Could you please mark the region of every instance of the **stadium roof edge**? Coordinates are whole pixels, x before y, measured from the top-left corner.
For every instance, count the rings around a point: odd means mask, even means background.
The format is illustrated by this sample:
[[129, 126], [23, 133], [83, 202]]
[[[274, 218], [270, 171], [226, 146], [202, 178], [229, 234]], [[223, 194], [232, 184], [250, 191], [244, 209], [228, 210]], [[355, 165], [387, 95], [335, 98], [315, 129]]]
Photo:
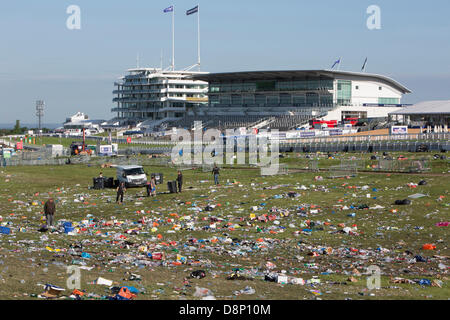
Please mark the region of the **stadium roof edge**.
[[353, 76], [364, 78], [370, 78], [384, 81], [396, 88], [404, 94], [413, 92], [410, 90], [391, 78], [382, 75], [365, 73], [344, 71], [324, 70], [269, 70], [265, 71], [242, 71], [218, 73], [212, 73], [201, 75], [193, 75], [195, 79], [207, 81], [216, 80], [228, 80], [238, 78], [246, 80], [251, 80], [276, 78], [285, 79], [291, 78], [297, 75], [302, 75], [311, 74], [317, 76], [325, 76], [334, 77], [338, 75]]
[[406, 107], [396, 111], [389, 113], [389, 115], [410, 115], [431, 114], [435, 114], [446, 115], [450, 114], [450, 100], [435, 100], [431, 101], [425, 101], [417, 103], [411, 106]]

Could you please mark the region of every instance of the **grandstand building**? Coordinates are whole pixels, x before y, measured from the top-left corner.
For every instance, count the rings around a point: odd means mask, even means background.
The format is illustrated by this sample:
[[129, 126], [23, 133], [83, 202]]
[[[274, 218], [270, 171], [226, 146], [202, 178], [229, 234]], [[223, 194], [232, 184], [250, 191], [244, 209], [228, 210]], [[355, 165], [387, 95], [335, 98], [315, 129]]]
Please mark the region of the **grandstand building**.
[[114, 84], [116, 88], [113, 92], [115, 96], [113, 102], [118, 104], [110, 110], [118, 114], [111, 121], [117, 121], [122, 125], [138, 125], [144, 127], [147, 125], [153, 126], [164, 121], [176, 120], [184, 117], [187, 111], [195, 107], [207, 106], [207, 82], [200, 80], [192, 79], [192, 76], [206, 74], [203, 72], [181, 71], [167, 71], [156, 68], [137, 68], [128, 70], [128, 74], [122, 77]]
[[114, 120], [120, 120], [121, 124], [148, 124], [147, 128], [160, 129], [175, 127], [193, 128], [194, 121], [202, 121], [204, 127], [215, 127], [221, 129], [242, 127], [263, 129], [268, 128], [283, 130], [295, 129], [308, 123], [310, 119], [333, 120], [341, 121], [350, 118], [356, 119], [387, 118], [389, 113], [400, 110], [405, 106], [401, 102], [403, 95], [412, 92], [391, 78], [374, 74], [325, 70], [262, 71], [217, 73], [182, 71], [163, 71], [159, 69], [139, 68], [129, 70], [129, 74], [116, 83], [117, 88], [114, 92], [117, 106], [111, 110], [118, 113]]
[[212, 73], [192, 76], [194, 79], [206, 81], [209, 85], [208, 96], [208, 106], [198, 111], [197, 115], [213, 116], [226, 115], [233, 115], [245, 117], [266, 117], [272, 128], [291, 129], [312, 118], [320, 118], [324, 120], [343, 120], [347, 118], [386, 118], [390, 112], [396, 111], [404, 106], [401, 101], [403, 95], [412, 92], [405, 87], [392, 79], [385, 76], [363, 73], [323, 70], [299, 71], [263, 71], [220, 73]]

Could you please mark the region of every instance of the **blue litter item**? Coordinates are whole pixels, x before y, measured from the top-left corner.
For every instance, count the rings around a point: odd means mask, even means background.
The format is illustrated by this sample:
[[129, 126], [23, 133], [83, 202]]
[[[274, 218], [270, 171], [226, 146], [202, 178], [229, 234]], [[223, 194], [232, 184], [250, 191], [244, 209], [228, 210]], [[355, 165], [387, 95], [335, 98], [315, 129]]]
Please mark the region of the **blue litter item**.
[[431, 286], [431, 281], [428, 279], [422, 279], [419, 281], [419, 285], [422, 285]]
[[115, 296], [111, 297], [109, 297], [109, 300], [130, 300], [130, 299], [123, 297], [117, 294]]
[[427, 262], [427, 259], [419, 255], [416, 255], [415, 258], [417, 262]]
[[64, 227], [64, 231], [66, 234], [70, 232], [72, 232], [76, 229], [73, 227]]
[[91, 258], [91, 255], [89, 253], [83, 252], [81, 256], [83, 257], [81, 258]]
[[139, 294], [139, 290], [136, 288], [132, 286], [122, 286], [128, 289], [131, 293], [135, 294]]
[[65, 229], [67, 227], [68, 228], [72, 227], [72, 222], [65, 222], [64, 221], [63, 226]]
[[0, 227], [0, 233], [9, 235], [11, 233], [11, 229], [7, 227]]
[[149, 258], [152, 258], [152, 253], [148, 252], [147, 255]]

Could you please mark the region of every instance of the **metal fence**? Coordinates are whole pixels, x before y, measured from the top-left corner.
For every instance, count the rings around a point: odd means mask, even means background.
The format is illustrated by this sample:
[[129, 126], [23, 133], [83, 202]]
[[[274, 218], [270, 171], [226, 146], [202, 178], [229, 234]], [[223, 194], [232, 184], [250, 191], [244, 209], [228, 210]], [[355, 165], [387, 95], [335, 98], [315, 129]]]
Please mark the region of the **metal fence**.
[[345, 143], [362, 142], [399, 141], [417, 141], [421, 142], [428, 141], [450, 141], [450, 133], [420, 133], [418, 134], [390, 135], [372, 135], [338, 136], [296, 138], [292, 139], [286, 139], [279, 142], [281, 143], [291, 144], [304, 143]]
[[382, 171], [401, 172], [418, 172], [431, 171], [431, 161], [424, 159], [406, 159], [402, 160], [396, 159], [380, 159], [374, 170]]
[[52, 165], [63, 165], [66, 163], [66, 159], [61, 158], [43, 159], [35, 159], [27, 160], [29, 159], [24, 160], [19, 158], [11, 158], [7, 159], [4, 159], [4, 161], [1, 161], [1, 165], [4, 166], [31, 166]]
[[338, 178], [350, 177], [354, 177], [356, 176], [358, 171], [358, 167], [355, 165], [349, 164], [351, 163], [343, 164], [341, 163], [340, 165], [330, 166], [328, 169], [328, 178], [333, 178], [331, 179]]
[[379, 142], [351, 142], [347, 143], [341, 142], [319, 142], [307, 143], [285, 144], [280, 144], [280, 152], [303, 152], [307, 153], [316, 152], [370, 152], [410, 152], [434, 151], [438, 152], [450, 150], [450, 141], [427, 141], [423, 142], [415, 141], [381, 141]]

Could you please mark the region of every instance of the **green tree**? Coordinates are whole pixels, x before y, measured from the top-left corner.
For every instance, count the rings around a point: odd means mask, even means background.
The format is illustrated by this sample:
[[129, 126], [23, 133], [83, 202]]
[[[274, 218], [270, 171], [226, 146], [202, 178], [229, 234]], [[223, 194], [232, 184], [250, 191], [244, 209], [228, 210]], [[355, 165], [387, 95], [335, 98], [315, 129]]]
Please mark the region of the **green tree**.
[[16, 123], [13, 130], [13, 134], [19, 134], [21, 130], [20, 125], [20, 120], [16, 120]]

